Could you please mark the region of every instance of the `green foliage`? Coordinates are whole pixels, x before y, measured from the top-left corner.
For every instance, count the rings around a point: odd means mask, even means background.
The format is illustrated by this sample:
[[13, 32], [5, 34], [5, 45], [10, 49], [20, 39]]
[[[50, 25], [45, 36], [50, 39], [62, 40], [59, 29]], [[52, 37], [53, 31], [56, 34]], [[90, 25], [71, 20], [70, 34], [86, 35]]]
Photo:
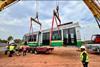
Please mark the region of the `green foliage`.
[[17, 43], [21, 43], [21, 40], [19, 39], [15, 39], [14, 42]]
[[9, 36], [7, 40], [9, 43], [12, 39], [13, 41], [13, 37], [11, 36]]
[[23, 40], [19, 39], [15, 39], [14, 41], [18, 46], [23, 45]]
[[3, 43], [7, 43], [7, 40], [4, 40], [0, 39], [0, 42]]

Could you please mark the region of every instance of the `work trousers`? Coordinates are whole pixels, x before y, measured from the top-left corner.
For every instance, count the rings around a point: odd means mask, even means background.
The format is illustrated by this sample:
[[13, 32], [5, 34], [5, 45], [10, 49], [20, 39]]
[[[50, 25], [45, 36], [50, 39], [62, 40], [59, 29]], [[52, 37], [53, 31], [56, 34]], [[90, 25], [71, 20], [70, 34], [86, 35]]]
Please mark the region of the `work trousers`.
[[14, 52], [13, 49], [11, 52], [10, 50], [9, 57], [13, 57], [12, 56]]
[[9, 50], [6, 50], [5, 53], [5, 55], [7, 55]]
[[25, 49], [23, 52], [23, 56], [25, 56], [27, 51]]
[[83, 66], [84, 67], [88, 67], [88, 62], [82, 62]]

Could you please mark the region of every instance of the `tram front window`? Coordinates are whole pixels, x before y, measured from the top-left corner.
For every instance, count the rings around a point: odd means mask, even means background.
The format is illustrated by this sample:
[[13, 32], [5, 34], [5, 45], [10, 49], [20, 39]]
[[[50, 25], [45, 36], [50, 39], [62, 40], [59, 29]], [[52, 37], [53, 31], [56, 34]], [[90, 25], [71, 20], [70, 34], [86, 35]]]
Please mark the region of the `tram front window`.
[[61, 30], [57, 31], [54, 31], [52, 35], [52, 40], [61, 40]]

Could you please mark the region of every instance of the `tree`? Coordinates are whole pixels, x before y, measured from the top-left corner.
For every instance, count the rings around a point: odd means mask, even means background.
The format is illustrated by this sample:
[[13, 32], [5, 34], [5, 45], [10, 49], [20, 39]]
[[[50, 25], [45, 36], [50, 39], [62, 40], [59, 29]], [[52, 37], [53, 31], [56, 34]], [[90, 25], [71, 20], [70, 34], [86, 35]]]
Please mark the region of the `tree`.
[[0, 39], [0, 43], [7, 43], [7, 40]]
[[2, 40], [2, 43], [7, 43], [7, 40]]
[[21, 40], [19, 39], [15, 39], [14, 42], [17, 43], [21, 43]]
[[11, 36], [9, 36], [7, 40], [8, 42], [9, 43], [12, 39], [13, 41], [13, 37]]
[[19, 39], [14, 39], [14, 41], [17, 45], [18, 46], [23, 45], [23, 40]]

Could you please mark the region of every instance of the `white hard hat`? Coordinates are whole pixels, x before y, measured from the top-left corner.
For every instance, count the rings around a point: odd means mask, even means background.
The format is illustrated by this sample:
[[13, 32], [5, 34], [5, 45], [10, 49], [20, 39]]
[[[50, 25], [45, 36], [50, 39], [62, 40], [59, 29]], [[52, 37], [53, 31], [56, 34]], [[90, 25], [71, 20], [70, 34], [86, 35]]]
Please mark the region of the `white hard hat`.
[[85, 49], [85, 46], [84, 46], [79, 47]]
[[15, 42], [12, 40], [8, 43], [11, 44]]

